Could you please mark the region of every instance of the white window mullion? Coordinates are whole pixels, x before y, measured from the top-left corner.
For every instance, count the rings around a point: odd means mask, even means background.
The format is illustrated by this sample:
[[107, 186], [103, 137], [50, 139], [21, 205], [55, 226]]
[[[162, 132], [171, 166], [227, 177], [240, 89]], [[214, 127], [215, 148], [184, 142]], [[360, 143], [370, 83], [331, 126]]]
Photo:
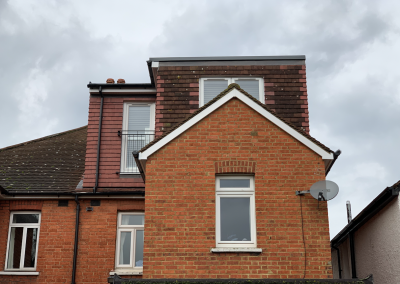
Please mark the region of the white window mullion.
[[133, 235], [132, 239], [131, 250], [131, 258], [132, 268], [136, 267], [135, 266], [135, 253], [136, 245], [135, 247], [136, 239], [136, 230], [133, 230], [132, 236]]
[[21, 247], [20, 264], [19, 269], [20, 267], [20, 269], [24, 267], [25, 252], [26, 246], [26, 239], [27, 231], [27, 227], [24, 227], [23, 230], [22, 242]]

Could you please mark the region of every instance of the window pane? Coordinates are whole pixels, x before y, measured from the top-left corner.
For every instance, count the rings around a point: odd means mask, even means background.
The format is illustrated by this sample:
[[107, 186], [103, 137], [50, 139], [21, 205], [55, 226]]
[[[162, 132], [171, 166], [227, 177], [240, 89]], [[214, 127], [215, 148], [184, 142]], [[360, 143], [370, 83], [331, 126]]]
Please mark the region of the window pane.
[[[148, 105], [144, 105], [142, 106], [129, 106], [128, 123], [128, 130], [133, 131], [140, 131], [137, 133], [146, 133], [143, 131], [148, 130], [150, 130], [150, 106]], [[134, 133], [132, 132], [128, 132], [132, 134]]]
[[131, 244], [131, 232], [121, 232], [120, 245], [120, 249], [119, 264], [122, 265], [128, 265], [130, 264]]
[[144, 225], [144, 215], [122, 215], [121, 225]]
[[235, 84], [236, 83], [245, 91], [258, 100], [259, 100], [259, 82], [258, 80], [240, 79], [239, 80], [235, 80]]
[[19, 268], [20, 266], [20, 262], [22, 243], [23, 231], [23, 227], [12, 227], [11, 230], [9, 243], [9, 247], [7, 264], [7, 268]]
[[230, 197], [221, 197], [220, 200], [221, 236], [221, 241], [251, 241], [250, 232], [250, 197], [242, 197], [238, 198]]
[[210, 101], [218, 95], [228, 87], [228, 80], [224, 80], [222, 79], [220, 80], [204, 80], [204, 104], [208, 103]]
[[250, 188], [250, 179], [220, 179], [220, 188]]
[[24, 263], [24, 267], [29, 267], [33, 268], [35, 264], [36, 255], [36, 251], [37, 237], [38, 229], [36, 228], [27, 228], [26, 244], [25, 253]]
[[13, 214], [13, 223], [39, 223], [39, 214]]
[[143, 265], [143, 257], [144, 239], [144, 231], [142, 230], [137, 230], [136, 233], [135, 253], [135, 266], [138, 267], [142, 267]]

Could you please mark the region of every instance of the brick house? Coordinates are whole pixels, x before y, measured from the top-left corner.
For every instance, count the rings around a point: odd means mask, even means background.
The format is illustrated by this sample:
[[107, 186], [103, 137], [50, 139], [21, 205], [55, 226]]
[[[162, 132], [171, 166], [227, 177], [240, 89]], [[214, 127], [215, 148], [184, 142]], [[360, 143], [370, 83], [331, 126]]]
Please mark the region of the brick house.
[[327, 205], [307, 196], [295, 196], [295, 190], [307, 190], [314, 182], [324, 179], [337, 157], [335, 153], [309, 135], [305, 56], [269, 56], [265, 57], [153, 58], [147, 61], [151, 84], [129, 84], [120, 78], [116, 84], [112, 78], [104, 84], [88, 83], [90, 96], [88, 126], [1, 149], [0, 154], [0, 208], [1, 212], [0, 247], [0, 283], [66, 283], [107, 283], [107, 278], [115, 274], [131, 278], [233, 278], [294, 279], [299, 278], [330, 279], [332, 274]]

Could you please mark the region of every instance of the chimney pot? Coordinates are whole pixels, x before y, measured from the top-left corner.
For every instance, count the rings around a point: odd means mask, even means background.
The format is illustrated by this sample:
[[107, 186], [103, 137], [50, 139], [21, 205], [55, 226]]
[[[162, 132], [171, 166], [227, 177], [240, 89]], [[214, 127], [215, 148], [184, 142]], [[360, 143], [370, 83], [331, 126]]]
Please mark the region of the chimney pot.
[[114, 84], [115, 82], [113, 78], [108, 78], [106, 81], [107, 84]]
[[117, 82], [119, 84], [125, 84], [125, 80], [123, 79], [118, 79]]

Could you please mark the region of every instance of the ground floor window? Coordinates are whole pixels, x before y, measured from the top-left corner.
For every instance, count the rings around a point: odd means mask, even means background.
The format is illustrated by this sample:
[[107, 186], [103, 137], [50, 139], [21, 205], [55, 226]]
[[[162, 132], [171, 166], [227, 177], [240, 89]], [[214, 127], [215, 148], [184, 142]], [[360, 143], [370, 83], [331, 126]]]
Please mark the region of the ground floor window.
[[116, 269], [142, 269], [143, 265], [144, 232], [144, 213], [134, 213], [122, 212], [118, 214], [117, 244], [116, 249]]
[[5, 270], [32, 271], [36, 270], [37, 255], [41, 214], [38, 212], [11, 212], [10, 217], [10, 222], [8, 240]]

